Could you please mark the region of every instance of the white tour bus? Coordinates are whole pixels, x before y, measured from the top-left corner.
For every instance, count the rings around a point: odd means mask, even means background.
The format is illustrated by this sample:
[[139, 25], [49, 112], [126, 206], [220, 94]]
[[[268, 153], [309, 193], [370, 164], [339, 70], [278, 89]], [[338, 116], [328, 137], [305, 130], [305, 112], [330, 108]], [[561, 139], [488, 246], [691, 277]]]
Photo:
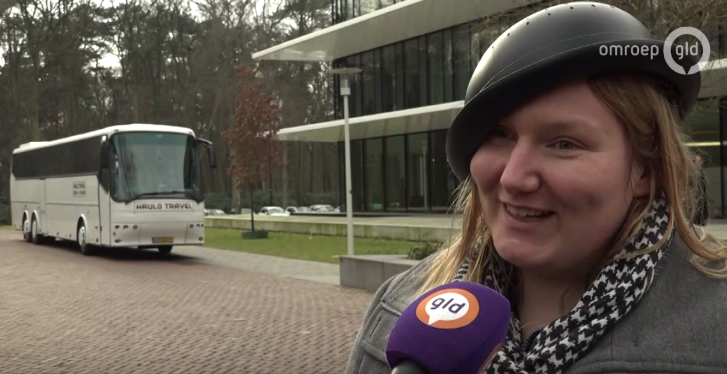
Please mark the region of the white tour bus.
[[206, 147], [210, 168], [216, 167], [215, 149], [210, 141], [197, 138], [192, 130], [182, 127], [142, 124], [130, 124], [111, 127], [52, 141], [25, 143], [13, 151], [10, 184], [12, 223], [16, 229], [22, 230], [26, 241], [40, 244], [55, 241], [55, 238], [76, 241], [85, 255], [100, 247], [123, 247], [156, 248], [163, 253], [170, 253], [174, 245], [200, 245], [204, 243], [204, 204], [200, 184], [198, 146]]

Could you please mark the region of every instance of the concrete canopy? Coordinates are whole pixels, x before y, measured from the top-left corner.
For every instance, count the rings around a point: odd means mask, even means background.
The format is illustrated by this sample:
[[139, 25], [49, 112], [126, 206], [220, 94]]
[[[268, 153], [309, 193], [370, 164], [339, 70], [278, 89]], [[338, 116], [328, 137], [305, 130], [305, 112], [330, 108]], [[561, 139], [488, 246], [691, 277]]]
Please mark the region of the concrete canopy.
[[489, 15], [504, 12], [538, 2], [540, 0], [407, 0], [308, 34], [253, 54], [253, 59], [262, 60], [330, 62], [336, 59], [433, 32], [486, 17]]

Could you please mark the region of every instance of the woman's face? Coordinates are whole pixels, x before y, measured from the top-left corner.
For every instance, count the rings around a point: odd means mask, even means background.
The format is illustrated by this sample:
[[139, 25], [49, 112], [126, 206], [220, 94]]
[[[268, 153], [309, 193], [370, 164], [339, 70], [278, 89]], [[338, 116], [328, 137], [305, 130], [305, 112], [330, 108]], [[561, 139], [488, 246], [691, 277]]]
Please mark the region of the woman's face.
[[503, 120], [474, 156], [470, 166], [472, 176], [477, 186], [485, 220], [491, 231], [495, 247], [502, 258], [521, 268], [557, 275], [567, 271], [578, 271], [599, 253], [610, 250], [609, 244], [624, 220], [633, 197], [647, 195], [650, 190], [649, 176], [643, 173], [639, 167], [630, 168], [630, 150], [625, 131], [615, 115], [598, 99], [585, 82], [579, 82], [556, 89], [524, 106]]

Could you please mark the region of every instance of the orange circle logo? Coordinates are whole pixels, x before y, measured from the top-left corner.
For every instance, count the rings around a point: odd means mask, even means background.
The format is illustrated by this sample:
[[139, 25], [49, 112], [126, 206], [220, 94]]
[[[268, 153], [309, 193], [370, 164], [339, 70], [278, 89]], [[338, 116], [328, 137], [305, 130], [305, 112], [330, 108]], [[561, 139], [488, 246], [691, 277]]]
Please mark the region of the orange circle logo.
[[417, 318], [423, 323], [429, 326], [441, 329], [457, 329], [468, 325], [476, 318], [479, 312], [479, 303], [473, 294], [463, 289], [452, 288], [454, 289], [444, 289], [433, 293], [421, 301], [417, 307], [416, 312]]

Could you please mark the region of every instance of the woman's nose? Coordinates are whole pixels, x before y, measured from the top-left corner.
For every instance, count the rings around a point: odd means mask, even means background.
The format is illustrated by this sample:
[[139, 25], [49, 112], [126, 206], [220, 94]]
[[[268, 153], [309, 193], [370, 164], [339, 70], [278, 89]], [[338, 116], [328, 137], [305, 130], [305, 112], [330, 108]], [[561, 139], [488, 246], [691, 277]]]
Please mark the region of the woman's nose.
[[539, 161], [537, 153], [528, 144], [518, 143], [513, 147], [509, 156], [506, 160], [500, 179], [501, 186], [509, 193], [526, 192], [531, 192], [535, 191], [539, 188], [541, 183], [538, 175], [537, 168]]

